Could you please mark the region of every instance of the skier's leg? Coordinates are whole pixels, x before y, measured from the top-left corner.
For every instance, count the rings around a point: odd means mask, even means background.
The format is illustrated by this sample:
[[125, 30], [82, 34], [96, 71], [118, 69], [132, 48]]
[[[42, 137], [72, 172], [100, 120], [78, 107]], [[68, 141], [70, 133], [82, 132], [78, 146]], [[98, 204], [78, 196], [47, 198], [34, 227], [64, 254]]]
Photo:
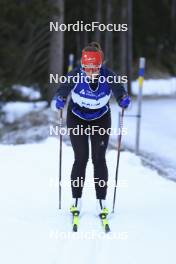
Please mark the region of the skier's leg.
[[81, 198], [73, 198], [72, 201], [71, 207], [77, 208], [78, 211], [82, 211], [81, 210], [82, 203]]
[[[71, 179], [72, 197], [75, 198], [81, 198], [82, 194], [83, 187], [85, 179], [85, 172], [89, 154], [88, 141], [88, 136], [84, 134], [82, 135], [74, 135], [74, 134], [72, 130], [70, 130], [70, 138], [71, 142], [74, 152], [74, 158], [75, 158], [71, 173]], [[82, 125], [82, 127], [86, 128], [86, 122], [85, 122], [77, 117], [68, 110], [67, 115], [67, 127], [70, 128], [75, 128]]]
[[[104, 200], [106, 199], [107, 187], [108, 176], [108, 172], [105, 155], [106, 153], [107, 148], [109, 139], [109, 137], [108, 133], [102, 134], [102, 135], [98, 132], [97, 132], [93, 135], [91, 135], [91, 137], [92, 159], [94, 167], [94, 177], [96, 194], [96, 198], [99, 200]], [[100, 128], [104, 128], [106, 131], [110, 126], [111, 128], [111, 120], [110, 113], [108, 112], [101, 118], [93, 122], [92, 125], [99, 126]]]
[[106, 200], [104, 199], [97, 199], [96, 204], [96, 210], [98, 214], [104, 209], [102, 208], [106, 208]]

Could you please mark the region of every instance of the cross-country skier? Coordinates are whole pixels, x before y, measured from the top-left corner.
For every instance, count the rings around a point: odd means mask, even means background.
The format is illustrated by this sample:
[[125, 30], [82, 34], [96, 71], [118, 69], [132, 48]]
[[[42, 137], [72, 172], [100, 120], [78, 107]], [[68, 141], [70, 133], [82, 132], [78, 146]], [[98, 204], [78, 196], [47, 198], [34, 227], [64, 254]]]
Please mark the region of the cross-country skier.
[[[86, 132], [75, 136], [71, 129], [70, 132], [70, 138], [74, 154], [74, 161], [71, 173], [71, 183], [73, 202], [71, 209], [72, 214], [75, 210], [79, 214], [83, 188], [82, 183], [85, 179], [86, 166], [88, 161], [89, 153], [89, 138], [91, 142], [91, 155], [94, 168], [94, 178], [97, 202], [100, 210], [100, 215], [103, 211], [107, 216], [108, 212], [105, 203], [107, 191], [108, 171], [105, 156], [108, 144], [109, 137], [109, 133], [101, 134], [97, 130], [93, 132], [93, 128], [97, 127], [106, 130], [111, 127], [111, 116], [109, 102], [112, 92], [121, 108], [127, 108], [130, 102], [130, 98], [122, 85], [117, 82], [118, 78], [115, 73], [102, 64], [104, 55], [99, 44], [94, 41], [82, 50], [81, 65], [67, 74], [67, 82], [60, 84], [54, 97], [53, 103], [57, 109], [63, 109], [67, 98], [69, 94], [71, 95], [67, 111], [67, 127], [70, 128], [82, 127]], [[75, 83], [72, 77], [79, 76], [79, 81]], [[75, 181], [79, 182], [79, 187], [75, 187]], [[112, 80], [116, 76], [116, 82]], [[108, 76], [112, 77], [108, 81]], [[91, 129], [86, 131], [87, 128]], [[88, 136], [88, 131], [90, 132]]]

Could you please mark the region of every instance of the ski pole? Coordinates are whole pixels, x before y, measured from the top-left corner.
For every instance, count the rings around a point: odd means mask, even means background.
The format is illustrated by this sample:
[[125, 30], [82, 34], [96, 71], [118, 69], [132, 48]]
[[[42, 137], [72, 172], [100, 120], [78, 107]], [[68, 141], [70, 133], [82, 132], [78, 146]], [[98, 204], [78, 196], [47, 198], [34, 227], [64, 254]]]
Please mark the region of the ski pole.
[[[62, 189], [61, 188], [62, 172], [62, 135], [59, 131], [59, 209], [61, 209], [61, 193]], [[59, 118], [59, 125], [61, 129], [62, 124], [62, 120], [63, 112], [61, 108]]]
[[122, 132], [123, 122], [124, 112], [124, 108], [122, 108], [121, 117], [119, 120], [120, 121], [119, 124], [120, 122], [119, 128], [120, 126], [120, 135], [118, 136], [118, 140], [117, 155], [117, 162], [116, 166], [115, 181], [114, 194], [113, 201], [113, 206], [112, 213], [114, 213], [116, 198], [117, 185], [118, 179], [118, 172], [119, 166], [120, 156], [120, 152], [122, 137]]
[[[62, 174], [62, 136], [60, 132], [59, 139], [59, 209], [61, 209], [61, 198], [62, 190], [61, 186]], [[68, 72], [72, 70], [73, 69], [74, 59], [74, 54], [70, 54], [69, 57], [69, 61]], [[61, 129], [62, 124], [63, 112], [62, 108], [60, 111], [59, 121], [59, 125]]]

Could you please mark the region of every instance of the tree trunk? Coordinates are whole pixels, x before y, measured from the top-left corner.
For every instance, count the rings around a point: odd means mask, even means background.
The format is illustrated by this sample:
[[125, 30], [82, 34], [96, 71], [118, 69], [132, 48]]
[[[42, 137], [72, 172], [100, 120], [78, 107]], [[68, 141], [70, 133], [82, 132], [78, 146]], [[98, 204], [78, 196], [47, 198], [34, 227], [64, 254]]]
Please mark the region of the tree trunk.
[[[127, 43], [127, 32], [121, 32], [119, 33], [120, 37], [120, 55], [120, 72], [122, 75], [126, 75], [127, 73], [126, 65], [127, 61], [127, 52], [126, 54], [127, 47], [126, 49]], [[126, 0], [121, 0], [120, 6], [121, 8], [121, 16], [120, 14], [121, 19], [121, 23], [127, 23], [127, 15]]]
[[75, 38], [76, 36], [76, 64], [78, 65], [80, 63], [81, 49], [81, 35], [80, 34], [82, 33], [79, 32], [74, 33], [76, 34]]
[[176, 0], [172, 0], [171, 5], [171, 40], [174, 47], [175, 49], [176, 43], [175, 44], [176, 37]]
[[[101, 23], [102, 19], [102, 0], [97, 0], [96, 3], [96, 21], [100, 23]], [[97, 29], [95, 32], [95, 41], [99, 42], [100, 44], [101, 42], [101, 32]]]
[[121, 32], [120, 35], [120, 51], [121, 57], [120, 55], [121, 67], [121, 74], [126, 75], [127, 75], [128, 79], [128, 86], [127, 84], [128, 89], [128, 93], [131, 94], [131, 90], [132, 70], [132, 0], [122, 0], [121, 3], [121, 23], [127, 23], [128, 25], [128, 31], [126, 32]]
[[[106, 31], [105, 36], [105, 56], [107, 61], [107, 65], [111, 67], [113, 67], [113, 32], [109, 31]], [[106, 3], [106, 24], [113, 23], [112, 20], [112, 0], [107, 0]]]
[[[63, 73], [64, 57], [64, 32], [62, 31], [53, 31], [51, 32], [50, 43], [50, 47], [49, 66], [49, 73], [56, 74], [58, 74], [60, 77]], [[58, 9], [58, 14], [56, 14], [52, 17], [51, 21], [53, 22], [57, 22], [60, 24], [64, 23], [64, 0], [50, 0], [51, 4]], [[48, 95], [48, 100], [49, 102], [52, 98], [56, 90], [57, 84], [49, 84]]]
[[[89, 15], [90, 11], [89, 10], [90, 8], [88, 4], [87, 0], [84, 0], [83, 16], [85, 18], [82, 20], [86, 22], [84, 23], [89, 23]], [[81, 48], [83, 48], [88, 45], [89, 41], [89, 32], [84, 31], [82, 35], [83, 35], [83, 38], [80, 39], [82, 39]]]

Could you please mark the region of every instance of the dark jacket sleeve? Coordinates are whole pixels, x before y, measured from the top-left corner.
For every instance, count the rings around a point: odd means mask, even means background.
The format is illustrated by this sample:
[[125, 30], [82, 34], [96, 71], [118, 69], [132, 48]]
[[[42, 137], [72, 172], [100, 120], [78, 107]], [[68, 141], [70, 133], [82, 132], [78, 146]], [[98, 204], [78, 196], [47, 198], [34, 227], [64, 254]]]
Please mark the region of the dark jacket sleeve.
[[75, 68], [71, 71], [65, 76], [67, 79], [67, 81], [66, 82], [60, 83], [54, 96], [54, 98], [57, 98], [58, 96], [66, 100], [72, 89], [74, 88], [75, 84], [72, 78], [73, 77], [77, 75], [78, 73], [79, 75], [79, 67]]
[[[109, 82], [110, 89], [111, 89], [114, 96], [118, 103], [119, 103], [120, 99], [125, 95], [127, 95], [127, 92], [124, 87], [121, 83], [115, 83], [118, 81], [110, 83]], [[118, 79], [118, 75], [111, 70], [107, 68], [105, 68], [105, 73], [107, 78], [107, 76], [112, 76], [112, 78], [116, 78], [117, 81]]]

